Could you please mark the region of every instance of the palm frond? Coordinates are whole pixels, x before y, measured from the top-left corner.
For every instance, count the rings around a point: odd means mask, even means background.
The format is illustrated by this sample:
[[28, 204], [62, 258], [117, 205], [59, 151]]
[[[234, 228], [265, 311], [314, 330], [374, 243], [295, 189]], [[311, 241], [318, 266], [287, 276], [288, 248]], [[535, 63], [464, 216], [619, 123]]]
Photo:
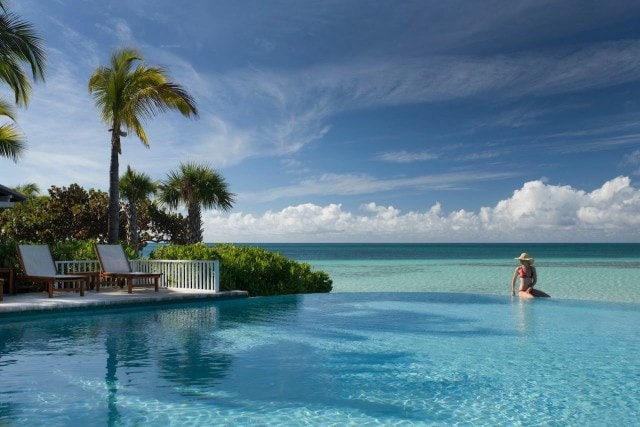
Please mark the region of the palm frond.
[[120, 179], [120, 195], [132, 203], [135, 203], [140, 200], [144, 199], [151, 194], [154, 194], [157, 188], [156, 184], [147, 174], [133, 170], [129, 165], [126, 172]]
[[19, 63], [6, 58], [0, 54], [0, 80], [7, 84], [14, 93], [15, 99], [15, 103], [19, 105], [25, 105], [27, 104], [31, 94], [31, 86], [27, 75]]
[[46, 65], [46, 56], [43, 45], [43, 41], [34, 30], [33, 26], [13, 13], [2, 13], [0, 17], [0, 61], [3, 65], [3, 69], [0, 73], [0, 79], [9, 85], [16, 95], [16, 103], [27, 105], [30, 93], [30, 86], [25, 84], [26, 76], [22, 64], [29, 64], [34, 81], [44, 80], [44, 72]]
[[0, 156], [12, 159], [15, 163], [26, 149], [26, 145], [22, 136], [14, 125], [5, 124], [5, 125], [0, 126]]

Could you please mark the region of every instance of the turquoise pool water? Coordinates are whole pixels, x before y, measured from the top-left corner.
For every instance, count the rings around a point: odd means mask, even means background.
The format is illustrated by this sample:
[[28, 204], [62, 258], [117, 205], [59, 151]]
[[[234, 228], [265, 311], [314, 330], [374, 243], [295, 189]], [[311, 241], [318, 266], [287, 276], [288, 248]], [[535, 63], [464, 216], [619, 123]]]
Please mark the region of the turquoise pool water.
[[635, 425], [640, 415], [640, 364], [636, 361], [640, 350], [640, 305], [555, 299], [523, 302], [508, 296], [425, 292], [347, 293], [278, 297], [105, 311], [2, 318], [0, 324], [0, 425], [176, 425], [510, 425]]

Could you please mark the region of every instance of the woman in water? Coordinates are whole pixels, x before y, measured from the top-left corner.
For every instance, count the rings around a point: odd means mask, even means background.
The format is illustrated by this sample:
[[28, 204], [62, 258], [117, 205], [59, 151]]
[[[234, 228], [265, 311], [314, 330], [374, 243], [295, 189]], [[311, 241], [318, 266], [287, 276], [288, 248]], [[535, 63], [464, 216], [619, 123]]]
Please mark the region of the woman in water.
[[512, 295], [515, 295], [515, 284], [517, 279], [520, 278], [519, 297], [528, 299], [535, 297], [549, 297], [549, 295], [541, 291], [533, 288], [537, 282], [537, 272], [534, 266], [534, 258], [530, 257], [527, 253], [523, 253], [519, 257], [514, 258], [520, 261], [520, 265], [515, 270], [512, 280]]

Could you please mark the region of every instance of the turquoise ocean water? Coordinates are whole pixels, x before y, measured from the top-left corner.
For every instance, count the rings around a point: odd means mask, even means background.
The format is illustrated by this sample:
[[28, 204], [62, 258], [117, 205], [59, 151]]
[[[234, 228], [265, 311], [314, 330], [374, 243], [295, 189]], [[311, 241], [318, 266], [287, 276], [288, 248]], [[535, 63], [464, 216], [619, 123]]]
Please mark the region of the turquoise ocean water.
[[333, 280], [333, 292], [454, 292], [501, 295], [509, 295], [512, 275], [518, 263], [513, 259], [525, 251], [535, 257], [539, 280], [537, 287], [555, 298], [617, 302], [640, 303], [640, 244], [393, 244], [255, 244], [296, 260], [311, 263], [316, 269], [327, 271]]

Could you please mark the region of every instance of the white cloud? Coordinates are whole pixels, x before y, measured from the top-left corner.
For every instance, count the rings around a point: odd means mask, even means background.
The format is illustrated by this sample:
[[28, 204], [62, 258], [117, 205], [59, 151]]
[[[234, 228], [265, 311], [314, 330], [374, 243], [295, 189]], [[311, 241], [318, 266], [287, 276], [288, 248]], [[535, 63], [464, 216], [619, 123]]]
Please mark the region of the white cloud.
[[[282, 70], [253, 68], [232, 70], [223, 74], [188, 72], [189, 82], [196, 82], [197, 92], [206, 95], [212, 110], [234, 129], [249, 129], [247, 143], [251, 152], [266, 156], [290, 154], [323, 137], [329, 130], [329, 122], [333, 116], [347, 111], [473, 98], [505, 99], [530, 95], [548, 95], [598, 89], [636, 81], [640, 73], [640, 41], [620, 41], [575, 47], [573, 51], [559, 50], [479, 57], [444, 55], [433, 55], [416, 59], [376, 57], [345, 63], [315, 66], [288, 72]], [[383, 154], [383, 160], [401, 162], [429, 160], [430, 153], [398, 153]], [[523, 126], [535, 122], [538, 113], [519, 111], [516, 116], [502, 119], [510, 126]], [[629, 141], [614, 141], [608, 137], [607, 144], [625, 144]]]
[[249, 242], [548, 242], [636, 242], [640, 241], [640, 190], [633, 187], [628, 177], [617, 177], [590, 192], [565, 186], [547, 184], [539, 180], [526, 183], [508, 199], [500, 201], [493, 207], [484, 207], [477, 212], [462, 210], [445, 213], [438, 202], [427, 211], [404, 213], [392, 206], [381, 206], [372, 202], [361, 206], [359, 212], [347, 212], [339, 203], [320, 206], [311, 203], [288, 207], [280, 211], [269, 211], [260, 216], [241, 213], [223, 214], [219, 212], [205, 212], [205, 241]]
[[[573, 51], [555, 50], [479, 57], [459, 55], [432, 54], [418, 58], [414, 56], [402, 58], [375, 51], [347, 62], [321, 63], [292, 71], [274, 68], [247, 67], [220, 72], [195, 66], [187, 51], [170, 51], [142, 41], [133, 17], [126, 21], [120, 17], [94, 23], [99, 32], [115, 42], [140, 42], [144, 54], [150, 64], [159, 64], [167, 68], [175, 81], [183, 85], [194, 95], [200, 108], [201, 119], [197, 125], [166, 115], [150, 124], [147, 130], [152, 138], [152, 155], [159, 154], [154, 160], [166, 170], [167, 159], [184, 158], [185, 153], [197, 157], [205, 157], [216, 167], [238, 164], [249, 157], [288, 156], [321, 139], [330, 131], [331, 118], [346, 111], [477, 97], [497, 98], [565, 92], [600, 88], [637, 80], [640, 73], [640, 41], [623, 41], [575, 47]], [[83, 123], [97, 124], [97, 113], [86, 91], [86, 81], [96, 65], [107, 63], [109, 53], [95, 35], [86, 36], [54, 17], [54, 28], [64, 36], [64, 45], [51, 49], [51, 68], [48, 75], [46, 92], [36, 91], [33, 96], [51, 104], [47, 110], [23, 116], [18, 123], [30, 120], [54, 134], [49, 123], [68, 123], [73, 120]], [[381, 160], [403, 163], [433, 159], [433, 152], [399, 152], [382, 154]], [[24, 129], [35, 150], [43, 139], [30, 129]], [[523, 112], [508, 122], [528, 123], [536, 117]], [[102, 140], [103, 130], [95, 126], [100, 131], [87, 136], [84, 140]], [[161, 151], [160, 144], [178, 144], [182, 147], [166, 152]], [[626, 144], [636, 140], [615, 141], [608, 137], [606, 144]], [[499, 151], [479, 155], [498, 156]]]
[[640, 175], [640, 150], [636, 150], [626, 156], [625, 157], [624, 162], [631, 165], [636, 168], [634, 172], [634, 175]]
[[381, 161], [396, 163], [409, 163], [430, 160], [436, 159], [439, 157], [434, 154], [427, 151], [415, 152], [409, 152], [405, 150], [397, 151], [383, 153], [376, 157]]
[[467, 188], [470, 184], [475, 186], [484, 181], [500, 180], [513, 177], [517, 174], [510, 172], [458, 172], [410, 177], [392, 178], [386, 179], [373, 177], [367, 174], [324, 174], [318, 177], [301, 181], [297, 184], [275, 188], [257, 193], [243, 193], [238, 196], [242, 199], [265, 202], [294, 197], [299, 197], [325, 195], [350, 195], [369, 194], [387, 191], [395, 191], [406, 188], [421, 189], [448, 189]]

